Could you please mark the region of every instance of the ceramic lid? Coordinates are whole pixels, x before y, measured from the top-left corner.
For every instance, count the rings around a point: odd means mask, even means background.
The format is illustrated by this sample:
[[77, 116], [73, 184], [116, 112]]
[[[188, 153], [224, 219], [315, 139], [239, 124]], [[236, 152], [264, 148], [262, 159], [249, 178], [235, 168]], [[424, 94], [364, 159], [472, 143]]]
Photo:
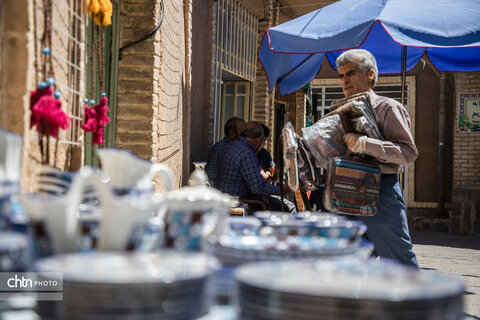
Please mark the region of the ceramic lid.
[[169, 208], [176, 205], [181, 206], [188, 206], [191, 204], [196, 206], [196, 209], [203, 210], [209, 208], [229, 208], [233, 206], [237, 203], [237, 200], [228, 194], [220, 192], [219, 190], [207, 186], [208, 179], [204, 171], [196, 169], [192, 174], [189, 181], [191, 186], [181, 188], [178, 190], [169, 192], [165, 195], [165, 199], [169, 202]]

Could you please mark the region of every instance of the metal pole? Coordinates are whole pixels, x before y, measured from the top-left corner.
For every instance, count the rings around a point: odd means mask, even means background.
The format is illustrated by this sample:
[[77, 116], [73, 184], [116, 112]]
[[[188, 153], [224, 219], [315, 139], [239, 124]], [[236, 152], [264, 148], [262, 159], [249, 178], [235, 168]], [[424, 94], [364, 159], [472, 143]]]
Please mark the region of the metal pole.
[[402, 46], [402, 80], [401, 97], [401, 101], [402, 105], [405, 105], [405, 99], [406, 81], [406, 62], [407, 52], [407, 48], [406, 46]]
[[[407, 48], [406, 46], [402, 46], [402, 75], [401, 96], [401, 104], [405, 106], [406, 86], [406, 68], [407, 52]], [[400, 181], [402, 193], [405, 188], [405, 171], [403, 171], [400, 175]]]
[[445, 148], [444, 144], [445, 136], [445, 123], [446, 103], [445, 88], [446, 78], [445, 73], [441, 72], [440, 75], [440, 90], [439, 103], [438, 126], [438, 159], [437, 178], [438, 186], [437, 184], [438, 196], [438, 214], [440, 218], [445, 218], [445, 174], [444, 170], [445, 164]]

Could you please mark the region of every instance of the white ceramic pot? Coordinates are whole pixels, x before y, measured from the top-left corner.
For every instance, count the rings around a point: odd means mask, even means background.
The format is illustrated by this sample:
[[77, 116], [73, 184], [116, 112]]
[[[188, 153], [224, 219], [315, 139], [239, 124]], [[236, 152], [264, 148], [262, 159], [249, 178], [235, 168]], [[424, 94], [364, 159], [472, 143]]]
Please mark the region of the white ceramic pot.
[[206, 239], [209, 235], [222, 233], [226, 227], [226, 218], [229, 214], [229, 208], [235, 204], [236, 200], [229, 195], [207, 186], [206, 183], [208, 179], [203, 171], [197, 169], [192, 174], [190, 178], [190, 186], [182, 188], [178, 190], [167, 193], [163, 200], [159, 215], [165, 222], [166, 247], [174, 248], [184, 250], [200, 250], [204, 245]]

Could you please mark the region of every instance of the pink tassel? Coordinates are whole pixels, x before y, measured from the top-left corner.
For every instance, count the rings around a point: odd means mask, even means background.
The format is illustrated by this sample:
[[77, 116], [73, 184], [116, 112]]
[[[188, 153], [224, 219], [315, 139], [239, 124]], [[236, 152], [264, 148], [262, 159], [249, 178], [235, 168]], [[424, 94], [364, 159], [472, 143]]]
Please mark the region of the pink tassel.
[[32, 128], [36, 125], [38, 124], [39, 119], [35, 115], [33, 111], [33, 108], [38, 101], [39, 101], [41, 97], [46, 96], [51, 96], [53, 92], [52, 88], [50, 87], [46, 87], [42, 89], [38, 88], [34, 91], [31, 91], [30, 102], [30, 108], [31, 112], [30, 121], [30, 128]]
[[99, 104], [95, 105], [92, 107], [88, 107], [88, 105], [85, 105], [85, 123], [81, 128], [88, 132], [92, 132], [92, 144], [97, 145], [103, 144], [103, 129], [106, 124], [110, 122], [110, 120], [107, 113], [109, 109], [107, 105], [109, 99], [103, 96], [100, 100]]
[[67, 129], [70, 125], [71, 118], [61, 109], [61, 101], [52, 97], [48, 95], [44, 95], [33, 105], [32, 112], [32, 124], [37, 126], [37, 131], [42, 134], [48, 134], [49, 136], [56, 137], [58, 136], [58, 128]]

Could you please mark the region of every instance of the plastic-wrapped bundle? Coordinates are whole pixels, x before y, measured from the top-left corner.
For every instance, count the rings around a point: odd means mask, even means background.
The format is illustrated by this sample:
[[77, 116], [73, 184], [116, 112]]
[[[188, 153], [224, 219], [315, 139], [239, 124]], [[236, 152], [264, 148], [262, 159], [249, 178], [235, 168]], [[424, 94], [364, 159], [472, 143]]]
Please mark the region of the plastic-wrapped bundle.
[[[337, 114], [339, 115], [346, 132], [353, 132], [363, 134], [376, 139], [384, 140], [384, 137], [378, 124], [377, 118], [372, 106], [368, 92], [365, 92], [333, 102], [331, 108], [333, 111], [324, 116], [327, 117]], [[360, 123], [355, 124], [355, 122], [359, 119]]]
[[304, 192], [314, 190], [318, 188], [320, 184], [320, 175], [315, 165], [315, 160], [313, 156], [302, 138], [298, 138], [297, 162], [298, 172], [299, 185], [300, 189]]
[[321, 119], [311, 126], [306, 128], [302, 128], [303, 138], [307, 145], [310, 151], [316, 159], [318, 165], [322, 168], [327, 168], [329, 160], [334, 157], [346, 155], [346, 147], [343, 141], [343, 136], [346, 132], [343, 127], [340, 115], [336, 114]]
[[295, 137], [296, 136], [293, 125], [288, 121], [282, 132], [283, 136], [283, 149], [284, 161], [287, 173], [287, 179], [289, 188], [294, 191], [298, 188], [297, 156], [296, 155], [298, 147], [298, 144]]
[[319, 167], [327, 168], [329, 159], [334, 157], [347, 155], [347, 151], [343, 139], [344, 133], [355, 133], [362, 134], [375, 139], [384, 140], [383, 135], [377, 121], [376, 115], [371, 105], [369, 93], [365, 92], [347, 98], [341, 99], [332, 103], [331, 112], [325, 116], [312, 126], [307, 128], [302, 129], [304, 138]]
[[381, 136], [377, 136], [380, 134], [378, 130], [378, 128], [374, 127], [371, 122], [368, 121], [365, 116], [361, 116], [350, 120], [354, 131], [362, 135], [367, 135], [368, 137], [372, 137], [377, 139], [381, 139], [383, 137]]

